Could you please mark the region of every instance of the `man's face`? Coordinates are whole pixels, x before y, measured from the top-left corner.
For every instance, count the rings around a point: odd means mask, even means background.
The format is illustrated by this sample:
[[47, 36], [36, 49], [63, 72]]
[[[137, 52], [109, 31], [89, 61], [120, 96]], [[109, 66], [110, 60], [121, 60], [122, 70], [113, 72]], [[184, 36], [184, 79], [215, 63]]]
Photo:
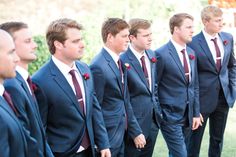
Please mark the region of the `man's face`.
[[118, 54], [127, 50], [129, 41], [129, 32], [128, 28], [121, 30], [119, 33], [114, 36], [113, 36], [110, 34], [108, 35], [110, 39], [109, 39], [111, 43], [111, 45], [110, 49], [114, 51], [114, 52]]
[[187, 19], [184, 19], [182, 24], [180, 27], [176, 27], [175, 26], [176, 30], [179, 40], [183, 43], [187, 43], [192, 41], [193, 31], [193, 20], [192, 20], [188, 18], [186, 18]]
[[20, 57], [20, 61], [27, 64], [32, 62], [33, 61], [37, 58], [35, 52], [37, 45], [33, 40], [32, 36], [28, 28], [23, 28], [13, 34], [14, 38], [16, 52], [19, 57]]
[[8, 34], [2, 35], [1, 33], [0, 38], [1, 38], [0, 41], [1, 42], [0, 45], [0, 82], [2, 83], [4, 79], [11, 78], [16, 76], [15, 68], [17, 63], [19, 60], [19, 58], [15, 52], [15, 46], [12, 38]]
[[213, 17], [209, 20], [207, 20], [203, 21], [205, 28], [205, 29], [209, 34], [213, 34], [218, 33], [222, 30], [223, 24], [223, 20], [222, 16], [217, 16], [219, 17]]
[[61, 59], [67, 64], [71, 64], [74, 61], [82, 58], [84, 53], [84, 43], [83, 43], [81, 31], [75, 28], [69, 28], [66, 32], [67, 39], [66, 39], [64, 43], [60, 49], [62, 57]]
[[151, 28], [147, 29], [138, 29], [138, 34], [137, 32], [136, 38], [134, 35], [130, 35], [130, 38], [132, 46], [139, 52], [142, 52], [143, 51], [151, 48], [152, 38], [152, 33]]

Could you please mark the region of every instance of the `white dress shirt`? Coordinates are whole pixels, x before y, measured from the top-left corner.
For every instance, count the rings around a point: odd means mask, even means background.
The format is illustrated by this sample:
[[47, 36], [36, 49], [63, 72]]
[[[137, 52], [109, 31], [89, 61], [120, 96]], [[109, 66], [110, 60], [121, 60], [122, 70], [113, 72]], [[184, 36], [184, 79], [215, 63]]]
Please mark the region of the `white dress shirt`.
[[221, 63], [223, 62], [224, 52], [223, 42], [222, 41], [218, 34], [217, 33], [215, 37], [214, 35], [214, 37], [210, 35], [204, 30], [202, 31], [208, 46], [211, 52], [213, 58], [216, 64], [216, 51], [215, 46], [213, 41], [210, 40], [216, 38], [217, 38], [217, 43], [220, 50], [221, 58]]
[[152, 82], [153, 81], [151, 75], [151, 64], [150, 60], [145, 52], [142, 52], [142, 54], [136, 51], [132, 46], [131, 44], [130, 46], [129, 46], [131, 50], [139, 62], [141, 67], [142, 67], [141, 58], [143, 55], [145, 59], [146, 68], [148, 73], [149, 86], [150, 91], [151, 90]]
[[27, 86], [29, 91], [31, 94], [32, 96], [32, 93], [29, 85], [27, 81], [27, 80], [29, 76], [29, 74], [27, 70], [19, 66], [16, 66], [16, 71], [21, 75], [25, 82]]
[[186, 47], [186, 44], [184, 47], [175, 42], [172, 38], [171, 41], [173, 44], [176, 50], [182, 65], [184, 68], [183, 53], [181, 52], [184, 48], [185, 50], [185, 54], [187, 62], [187, 64], [189, 71], [189, 83], [191, 80], [191, 70], [189, 58]]

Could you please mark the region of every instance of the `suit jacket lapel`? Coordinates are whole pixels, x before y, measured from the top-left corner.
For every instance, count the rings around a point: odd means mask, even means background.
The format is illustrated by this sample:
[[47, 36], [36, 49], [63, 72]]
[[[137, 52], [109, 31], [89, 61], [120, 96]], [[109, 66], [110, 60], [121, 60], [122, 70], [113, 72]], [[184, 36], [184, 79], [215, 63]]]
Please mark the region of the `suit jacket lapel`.
[[184, 79], [187, 84], [187, 81], [185, 77], [185, 74], [184, 69], [182, 65], [177, 52], [174, 46], [171, 42], [171, 40], [168, 44], [169, 50], [170, 55], [171, 55], [175, 62], [178, 67], [178, 69], [179, 69], [183, 79], [183, 81]]
[[9, 114], [15, 121], [19, 127], [22, 137], [23, 140], [24, 138], [24, 147], [27, 148], [26, 142], [25, 139], [24, 130], [23, 132], [22, 126], [19, 121], [15, 114], [9, 106], [5, 100], [1, 95], [0, 97], [0, 104], [5, 111], [9, 113]]
[[188, 56], [192, 55], [194, 55], [194, 54], [191, 49], [190, 50], [187, 46], [187, 54], [189, 55], [185, 57], [189, 57], [189, 61], [190, 66], [191, 70], [190, 76], [191, 74], [191, 79], [189, 83], [191, 84], [193, 81], [192, 81], [195, 76], [194, 69], [195, 71], [195, 67], [193, 66], [195, 66], [194, 62], [195, 61]]
[[227, 65], [226, 62], [226, 57], [227, 57], [229, 52], [231, 52], [227, 49], [230, 48], [226, 45], [224, 45], [224, 41], [228, 41], [228, 39], [221, 33], [219, 33], [219, 35], [221, 39], [223, 42], [224, 53], [223, 60], [221, 66]]
[[120, 91], [124, 90], [121, 88], [123, 88], [122, 85], [122, 77], [118, 68], [116, 64], [112, 58], [104, 48], [102, 51], [103, 55], [107, 61], [110, 68], [111, 68], [115, 75], [117, 79], [119, 87], [120, 87]]
[[34, 97], [32, 96], [26, 83], [20, 74], [17, 72], [16, 78], [19, 82], [26, 93], [28, 97], [31, 102], [31, 103], [35, 103], [36, 100], [32, 98]]
[[42, 123], [39, 111], [37, 102], [36, 98], [32, 95], [31, 94], [27, 85], [22, 76], [17, 72], [16, 78], [19, 82], [23, 89], [26, 93], [28, 98], [29, 98], [30, 104], [31, 105], [33, 106], [28, 106], [33, 109], [33, 112], [37, 113], [35, 114], [38, 122], [42, 124], [39, 125], [42, 131], [45, 128], [41, 127], [43, 126]]
[[0, 97], [0, 104], [11, 116], [12, 117], [14, 118], [12, 119], [16, 119], [16, 116], [14, 112], [10, 107], [6, 101], [1, 95]]
[[144, 74], [141, 66], [138, 60], [131, 50], [130, 51], [130, 47], [127, 52], [127, 55], [130, 61], [132, 66], [138, 74], [140, 78], [146, 86], [149, 90], [149, 88], [147, 82], [147, 81]]
[[213, 66], [213, 68], [214, 66], [216, 70], [216, 65], [211, 52], [209, 48], [206, 40], [202, 32], [200, 34], [199, 43], [200, 47], [204, 50], [203, 51], [208, 58], [210, 62]]
[[71, 87], [66, 79], [57, 67], [53, 62], [54, 61], [50, 60], [50, 67], [52, 76], [55, 81], [58, 85], [64, 92], [72, 101], [77, 109], [80, 113], [82, 117], [84, 116], [83, 112], [80, 108], [76, 97]]
[[[150, 68], [151, 74], [151, 78], [150, 82], [152, 82], [151, 85], [151, 92], [155, 91], [154, 90], [155, 82], [155, 63], [152, 62], [152, 58], [157, 58], [153, 55], [155, 54], [151, 52], [152, 51], [147, 50], [145, 51], [150, 61], [150, 66], [151, 70]], [[149, 87], [148, 88], [150, 91]]]

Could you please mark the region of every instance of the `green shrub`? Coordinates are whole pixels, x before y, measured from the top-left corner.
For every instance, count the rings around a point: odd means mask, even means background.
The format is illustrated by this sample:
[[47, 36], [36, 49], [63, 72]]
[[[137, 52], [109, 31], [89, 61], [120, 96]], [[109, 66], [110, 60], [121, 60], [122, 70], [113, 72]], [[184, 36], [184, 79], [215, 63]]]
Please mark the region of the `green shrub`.
[[39, 35], [34, 37], [34, 41], [36, 42], [38, 46], [36, 51], [37, 57], [37, 59], [29, 65], [29, 70], [30, 74], [32, 74], [36, 71], [49, 59], [50, 55], [50, 53], [47, 46], [45, 37], [41, 35]]

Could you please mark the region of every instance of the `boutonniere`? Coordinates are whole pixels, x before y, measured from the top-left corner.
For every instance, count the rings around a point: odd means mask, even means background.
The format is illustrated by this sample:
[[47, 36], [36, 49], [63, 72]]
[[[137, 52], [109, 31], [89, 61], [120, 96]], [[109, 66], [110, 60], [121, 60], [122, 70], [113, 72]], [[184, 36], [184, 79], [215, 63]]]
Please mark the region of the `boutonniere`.
[[189, 58], [192, 60], [196, 59], [195, 58], [195, 56], [191, 54], [190, 53]]
[[32, 89], [34, 93], [37, 89], [38, 88], [36, 84], [32, 83]]
[[88, 75], [90, 74], [86, 73], [84, 74], [83, 75], [84, 79], [87, 80], [91, 77]]
[[228, 41], [226, 40], [223, 41], [224, 46], [226, 46], [228, 43]]
[[125, 63], [124, 66], [125, 64], [126, 69], [128, 69], [128, 71], [131, 67], [129, 63]]
[[151, 60], [152, 63], [156, 63], [157, 61], [158, 60], [154, 57], [152, 57]]

